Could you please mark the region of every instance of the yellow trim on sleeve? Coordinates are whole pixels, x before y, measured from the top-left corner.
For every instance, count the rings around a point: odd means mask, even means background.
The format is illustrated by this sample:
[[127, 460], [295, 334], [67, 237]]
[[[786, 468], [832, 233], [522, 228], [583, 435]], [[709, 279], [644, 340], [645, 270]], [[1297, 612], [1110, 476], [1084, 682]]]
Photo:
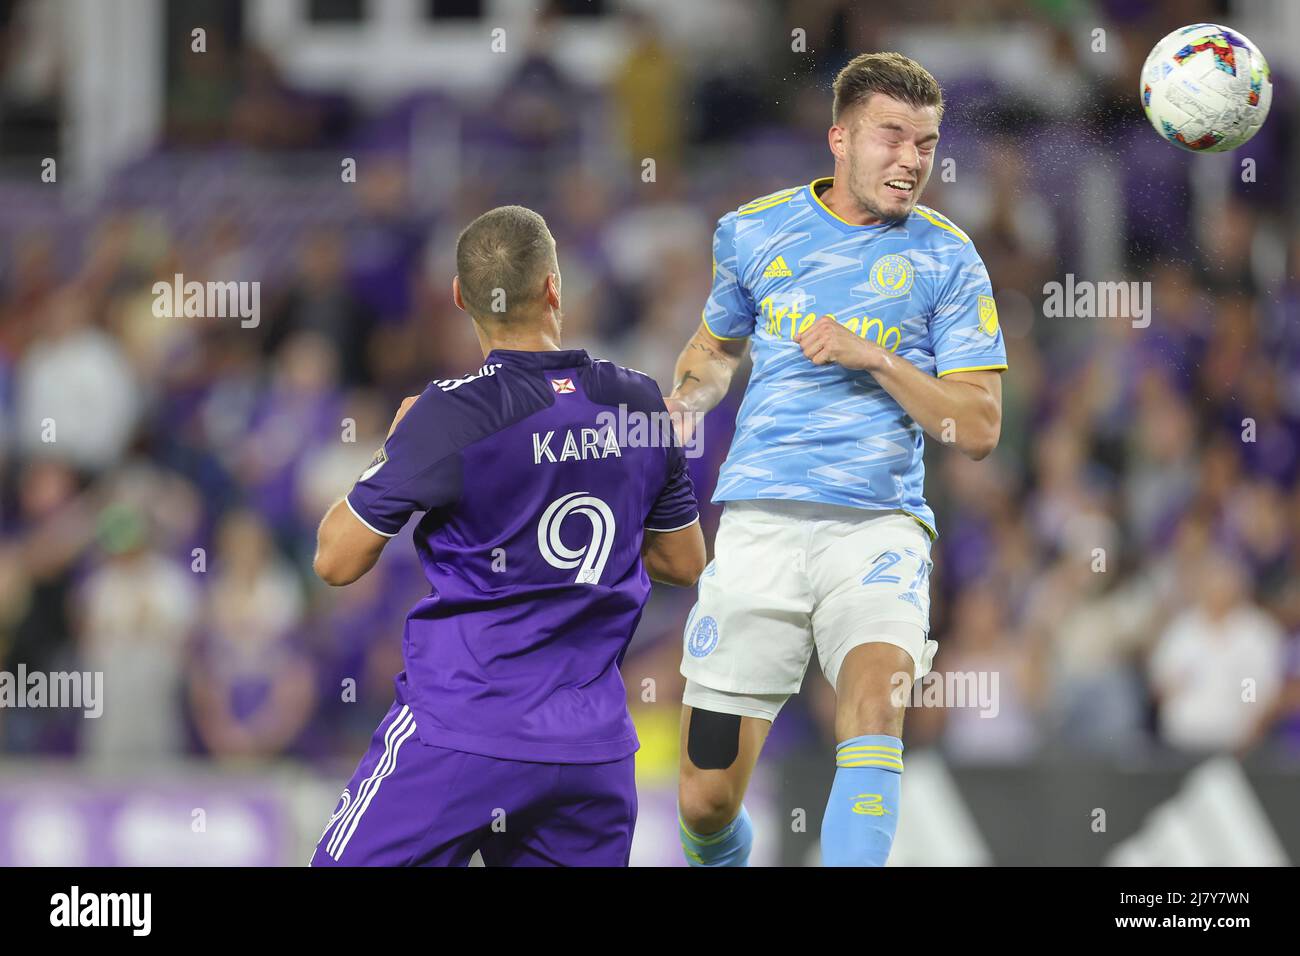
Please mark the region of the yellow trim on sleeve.
[[797, 186], [786, 188], [765, 196], [759, 197], [743, 204], [737, 210], [738, 214], [746, 214], [752, 211], [757, 211], [758, 207], [765, 207], [787, 201], [795, 196], [802, 187]]
[[966, 372], [988, 370], [1005, 370], [1009, 367], [1005, 364], [991, 365], [956, 368], [937, 373], [936, 377], [941, 378], [949, 374], [961, 372]]
[[791, 201], [795, 197], [792, 195], [789, 195], [755, 206], [748, 208], [743, 207], [737, 211], [737, 215], [748, 215], [757, 213]]
[[722, 336], [713, 331], [709, 325], [702, 310], [701, 318], [703, 327], [715, 338], [724, 341], [741, 341], [750, 337], [749, 335], [734, 337]]
[[965, 233], [948, 222], [944, 221], [940, 221], [939, 214], [930, 212], [925, 206], [916, 205], [913, 210], [928, 221], [942, 229], [950, 232], [962, 240], [963, 243], [969, 243], [970, 239]]

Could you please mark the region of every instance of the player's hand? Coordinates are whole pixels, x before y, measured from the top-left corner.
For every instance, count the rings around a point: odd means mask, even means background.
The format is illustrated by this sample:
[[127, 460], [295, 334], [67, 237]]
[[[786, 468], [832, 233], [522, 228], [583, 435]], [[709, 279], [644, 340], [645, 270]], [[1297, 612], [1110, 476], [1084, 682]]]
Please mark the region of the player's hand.
[[684, 446], [690, 443], [695, 431], [698, 417], [703, 417], [696, 414], [685, 402], [680, 399], [669, 396], [664, 398], [664, 402], [680, 443]]
[[849, 369], [871, 371], [877, 364], [877, 353], [884, 351], [880, 346], [860, 337], [833, 319], [822, 315], [809, 328], [794, 335], [794, 341], [799, 344], [806, 357], [817, 365], [836, 364]]
[[417, 400], [419, 396], [409, 396], [403, 400], [391, 424], [386, 437], [390, 437], [398, 424]]

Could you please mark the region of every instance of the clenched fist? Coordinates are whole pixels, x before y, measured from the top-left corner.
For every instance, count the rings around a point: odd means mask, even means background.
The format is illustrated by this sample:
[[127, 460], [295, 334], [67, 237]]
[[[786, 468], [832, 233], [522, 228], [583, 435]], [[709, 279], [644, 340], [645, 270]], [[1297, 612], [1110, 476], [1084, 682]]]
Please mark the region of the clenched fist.
[[832, 318], [821, 316], [809, 328], [794, 335], [794, 341], [799, 344], [804, 354], [816, 365], [837, 364], [847, 369], [872, 371], [887, 361], [888, 352], [876, 343], [860, 337]]

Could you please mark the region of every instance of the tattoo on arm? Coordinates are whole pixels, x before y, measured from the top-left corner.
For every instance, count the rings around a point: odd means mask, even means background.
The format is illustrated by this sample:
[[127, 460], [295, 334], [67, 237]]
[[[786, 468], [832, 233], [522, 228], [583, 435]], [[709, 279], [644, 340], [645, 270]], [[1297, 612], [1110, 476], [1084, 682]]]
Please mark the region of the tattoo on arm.
[[720, 366], [726, 368], [731, 364], [728, 357], [715, 348], [708, 344], [700, 342], [694, 342], [688, 345], [686, 352], [697, 350], [704, 353], [710, 363], [716, 366]]
[[683, 374], [676, 385], [676, 389], [681, 389], [690, 381], [700, 382], [702, 380], [688, 369]]

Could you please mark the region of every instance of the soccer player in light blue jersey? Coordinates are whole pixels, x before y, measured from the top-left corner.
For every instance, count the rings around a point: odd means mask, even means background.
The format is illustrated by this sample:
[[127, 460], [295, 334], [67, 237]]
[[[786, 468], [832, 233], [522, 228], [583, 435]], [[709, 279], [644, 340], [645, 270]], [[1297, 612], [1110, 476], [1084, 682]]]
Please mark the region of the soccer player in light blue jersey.
[[942, 91], [929, 71], [896, 52], [854, 58], [836, 77], [829, 142], [835, 175], [756, 199], [721, 217], [714, 238], [714, 277], [701, 326], [682, 352], [668, 406], [689, 421], [715, 406], [725, 394], [748, 343], [754, 365], [713, 501], [725, 502], [713, 560], [699, 581], [699, 598], [686, 624], [679, 802], [681, 840], [688, 860], [695, 865], [746, 865], [754, 833], [742, 799], [772, 721], [790, 694], [798, 691], [815, 646], [825, 676], [836, 690], [836, 773], [820, 831], [824, 865], [884, 865], [898, 822], [905, 703], [913, 682], [929, 671], [937, 644], [929, 638], [929, 577], [935, 520], [924, 498], [924, 434], [982, 460], [999, 441], [1005, 349], [987, 272], [968, 235], [943, 215], [918, 203], [931, 171], [943, 108]]

